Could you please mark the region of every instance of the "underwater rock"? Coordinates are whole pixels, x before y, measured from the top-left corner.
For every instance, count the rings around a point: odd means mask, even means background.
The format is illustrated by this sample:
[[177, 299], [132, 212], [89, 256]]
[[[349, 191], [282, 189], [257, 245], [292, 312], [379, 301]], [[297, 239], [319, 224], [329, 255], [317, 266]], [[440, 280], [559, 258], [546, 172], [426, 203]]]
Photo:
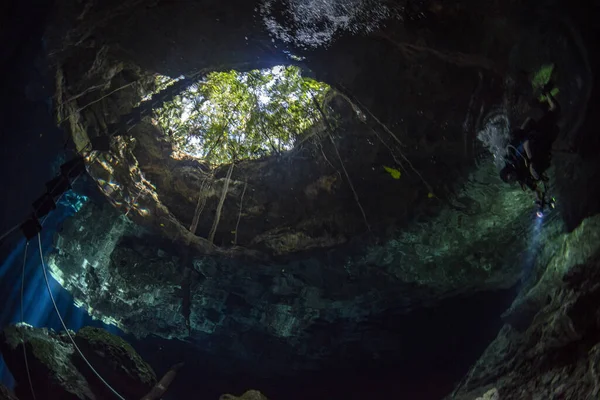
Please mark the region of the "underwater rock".
[[[522, 297], [539, 299], [539, 309], [527, 324], [520, 320], [517, 329], [508, 322], [474, 366], [450, 399], [459, 400], [471, 400], [495, 387], [501, 400], [514, 400], [528, 398], [545, 398], [588, 399], [597, 398], [600, 393], [598, 371], [600, 361], [600, 216], [595, 216], [584, 221], [580, 227], [570, 234], [566, 234], [536, 285]], [[527, 302], [518, 298], [514, 309]]]
[[[16, 392], [21, 400], [32, 399], [23, 353], [23, 337], [25, 342], [33, 389], [39, 399], [42, 393], [45, 399], [68, 399], [91, 400], [108, 398], [107, 389], [83, 361], [68, 338], [65, 332], [59, 333], [43, 328], [35, 328], [22, 324], [6, 327], [0, 338], [0, 349], [7, 364], [17, 383]], [[73, 337], [91, 363], [109, 384], [118, 392], [129, 398], [141, 398], [156, 383], [156, 378], [151, 367], [122, 339], [99, 329], [86, 327]]]
[[493, 388], [488, 391], [481, 397], [479, 397], [475, 400], [500, 400], [499, 394], [496, 388]]
[[[137, 399], [142, 397], [156, 383], [157, 379], [152, 367], [142, 359], [138, 353], [123, 339], [100, 328], [84, 327], [78, 331], [75, 337], [75, 341], [88, 360], [102, 377], [108, 382], [125, 398]], [[74, 362], [86, 378], [94, 387], [94, 393], [101, 398], [110, 396], [109, 392], [83, 362], [81, 358], [77, 357]], [[103, 390], [107, 395], [100, 394]]]
[[[305, 359], [304, 366], [310, 365], [310, 360], [324, 360], [334, 350], [322, 344], [317, 331], [331, 324], [341, 324], [351, 331], [359, 328], [360, 323], [387, 312], [406, 314], [458, 294], [468, 295], [484, 290], [509, 289], [522, 274], [520, 261], [526, 249], [527, 238], [514, 240], [515, 232], [522, 231], [529, 220], [521, 218], [523, 209], [521, 192], [484, 197], [478, 184], [473, 183], [463, 191], [494, 212], [488, 216], [464, 214], [462, 210], [446, 210], [439, 217], [424, 222], [386, 242], [368, 247], [362, 254], [354, 249], [351, 257], [345, 247], [324, 255], [308, 254], [269, 263], [199, 254], [124, 221], [114, 209], [89, 203], [75, 216], [64, 224], [63, 231], [57, 234], [56, 251], [50, 255], [48, 265], [53, 276], [74, 295], [76, 303], [85, 306], [90, 314], [141, 338], [154, 335], [168, 339], [191, 340], [208, 344], [202, 347], [215, 353], [248, 360], [262, 356], [261, 343], [276, 339]], [[549, 223], [543, 236], [551, 240], [561, 225]], [[357, 343], [356, 337], [350, 333], [335, 340], [340, 347], [344, 342]], [[498, 251], [498, 242], [512, 247], [514, 253], [508, 256]], [[182, 312], [183, 300], [189, 301], [189, 315]], [[190, 287], [188, 296], [182, 289], [184, 279]], [[268, 361], [275, 364], [279, 352]], [[364, 352], [372, 353], [367, 344]]]
[[248, 391], [247, 391], [242, 395], [238, 397], [230, 394], [225, 394], [220, 397], [219, 400], [268, 400], [261, 392], [254, 390], [250, 390]]
[[[527, 195], [519, 189], [502, 190], [495, 183], [498, 179], [492, 164], [480, 166], [458, 193], [451, 206], [432, 216], [417, 216], [412, 226], [377, 243], [355, 239], [353, 248], [342, 246], [324, 253], [297, 253], [284, 258], [262, 260], [205, 254], [172, 241], [155, 231], [136, 226], [107, 205], [102, 207], [90, 202], [64, 224], [62, 231], [56, 234], [56, 251], [50, 254], [48, 264], [51, 273], [91, 315], [140, 338], [154, 335], [166, 339], [180, 339], [215, 356], [244, 360], [264, 359], [261, 368], [278, 370], [281, 362], [293, 370], [313, 370], [316, 364], [340, 353], [343, 346], [351, 346], [357, 354], [375, 358], [380, 351], [394, 347], [394, 338], [383, 328], [370, 329], [383, 337], [372, 342], [360, 340], [362, 327], [387, 314], [386, 322], [455, 297], [512, 288], [531, 265], [535, 254], [543, 251], [532, 245], [532, 235], [549, 252], [561, 243], [562, 226], [558, 218], [548, 218], [542, 230], [532, 232]], [[271, 355], [264, 355], [263, 346], [274, 341], [281, 347]], [[339, 326], [342, 333], [332, 340], [325, 338], [330, 326]]]
[[38, 329], [25, 325], [13, 326], [4, 329], [0, 338], [0, 349], [7, 365], [16, 380], [16, 393], [20, 399], [32, 399], [23, 354], [22, 339], [25, 338], [29, 369], [35, 393], [46, 393], [48, 399], [79, 399], [92, 400], [96, 398], [86, 379], [73, 363], [74, 349], [65, 334], [59, 334], [46, 329]]

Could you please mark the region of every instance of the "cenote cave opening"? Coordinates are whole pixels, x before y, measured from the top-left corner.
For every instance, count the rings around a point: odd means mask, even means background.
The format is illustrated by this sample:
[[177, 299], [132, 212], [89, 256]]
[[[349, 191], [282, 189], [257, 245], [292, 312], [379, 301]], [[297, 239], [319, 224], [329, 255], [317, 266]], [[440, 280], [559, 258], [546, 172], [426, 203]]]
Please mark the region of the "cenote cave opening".
[[[328, 85], [303, 76], [300, 68], [292, 65], [286, 66], [281, 65], [266, 69], [243, 72], [231, 71], [210, 73], [203, 79], [191, 85], [173, 99], [154, 111], [152, 121], [169, 139], [175, 151], [199, 158], [216, 165], [280, 154], [293, 148], [296, 142], [308, 139], [312, 129], [322, 118], [321, 112], [328, 107], [323, 103], [330, 89]], [[172, 80], [159, 75], [156, 79], [156, 91], [164, 90]]]
[[536, 3], [460, 0], [451, 4], [441, 1], [323, 0], [141, 1], [14, 0], [0, 4], [0, 67], [5, 82], [0, 100], [0, 305], [0, 400], [140, 400], [176, 399], [265, 400], [404, 398], [418, 400], [491, 400], [533, 398], [596, 399], [599, 387], [592, 373], [600, 361], [599, 316], [600, 192], [600, 136], [596, 135], [599, 93], [593, 78], [599, 67], [597, 8], [586, 9], [581, 1], [552, 0]]

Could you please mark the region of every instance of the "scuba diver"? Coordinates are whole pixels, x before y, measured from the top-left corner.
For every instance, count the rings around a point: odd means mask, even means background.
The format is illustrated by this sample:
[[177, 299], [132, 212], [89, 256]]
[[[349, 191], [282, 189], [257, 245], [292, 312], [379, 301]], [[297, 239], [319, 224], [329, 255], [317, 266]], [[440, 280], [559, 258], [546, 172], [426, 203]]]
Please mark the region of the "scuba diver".
[[550, 167], [550, 161], [552, 145], [559, 133], [558, 118], [560, 111], [560, 106], [549, 90], [550, 82], [544, 88], [543, 93], [547, 101], [546, 109], [543, 116], [537, 121], [530, 117], [518, 128], [512, 132], [512, 137], [505, 160], [505, 165], [500, 172], [501, 179], [507, 183], [518, 182], [525, 191], [527, 187], [535, 193], [535, 203], [538, 209], [536, 215], [541, 218], [546, 207], [554, 208], [555, 200], [547, 195], [547, 184], [548, 178], [545, 174], [546, 169]]

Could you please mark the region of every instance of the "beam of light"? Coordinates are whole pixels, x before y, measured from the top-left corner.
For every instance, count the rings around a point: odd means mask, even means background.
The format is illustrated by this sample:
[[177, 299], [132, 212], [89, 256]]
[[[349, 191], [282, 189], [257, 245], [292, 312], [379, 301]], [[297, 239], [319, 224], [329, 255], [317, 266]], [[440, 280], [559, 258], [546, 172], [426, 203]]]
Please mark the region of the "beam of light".
[[[21, 323], [24, 323], [24, 294], [25, 272], [25, 268], [28, 252], [29, 247], [29, 243], [27, 243], [24, 250], [21, 282], [20, 301], [20, 305]], [[25, 343], [25, 333], [23, 330], [22, 335], [22, 344], [24, 360], [25, 367], [28, 381], [31, 393], [33, 400], [37, 400], [33, 386], [30, 371]]]
[[0, 242], [1, 244], [2, 240], [6, 238], [14, 232], [18, 230], [20, 227], [20, 225], [16, 225], [14, 226], [2, 234], [2, 236], [0, 236]]
[[41, 238], [41, 234], [38, 232], [38, 238], [40, 262], [42, 273], [43, 273], [49, 297], [56, 312], [56, 315], [59, 320], [62, 327], [78, 353], [91, 370], [106, 387], [121, 400], [125, 400], [125, 398], [120, 395], [96, 370], [90, 363], [84, 355], [74, 340], [64, 320], [63, 319], [53, 295], [53, 291], [51, 287], [43, 257], [43, 251]]
[[523, 262], [522, 285], [526, 285], [530, 280], [534, 271], [535, 264], [538, 254], [541, 249], [541, 234], [545, 215], [543, 212], [540, 217], [536, 211], [536, 216], [533, 221], [528, 240], [528, 245]]
[[19, 256], [20, 253], [21, 255], [25, 246], [25, 241], [21, 240], [18, 244], [16, 248], [12, 251], [6, 259], [0, 266], [0, 280], [3, 279], [14, 263]]
[[13, 389], [15, 386], [15, 381], [11, 373], [8, 369], [1, 355], [0, 356], [0, 375], [1, 383], [10, 389]]
[[[35, 327], [45, 327], [59, 331], [63, 329], [57, 316], [53, 309], [50, 297], [45, 288], [45, 283], [39, 257], [34, 257], [32, 248], [26, 260], [24, 273], [25, 279], [23, 297], [23, 316], [24, 322]], [[21, 321], [20, 302], [20, 292], [24, 251], [26, 243], [24, 237], [16, 245], [11, 252], [0, 264], [0, 302], [2, 309], [0, 316], [0, 328], [4, 327]], [[61, 286], [52, 276], [48, 276], [49, 284], [55, 295], [58, 309], [65, 317], [64, 322], [69, 329], [76, 331], [85, 326], [92, 326], [101, 328], [123, 337], [124, 333], [114, 326], [108, 326], [88, 315], [84, 308], [78, 308], [74, 304], [72, 295]], [[58, 204], [57, 209], [50, 213], [41, 233], [41, 244], [44, 255], [53, 250], [53, 235], [58, 231], [65, 219], [75, 214], [79, 207], [78, 203], [72, 203], [82, 196], [66, 196], [70, 201], [62, 201]], [[13, 377], [0, 357], [0, 382], [12, 389], [15, 383]]]

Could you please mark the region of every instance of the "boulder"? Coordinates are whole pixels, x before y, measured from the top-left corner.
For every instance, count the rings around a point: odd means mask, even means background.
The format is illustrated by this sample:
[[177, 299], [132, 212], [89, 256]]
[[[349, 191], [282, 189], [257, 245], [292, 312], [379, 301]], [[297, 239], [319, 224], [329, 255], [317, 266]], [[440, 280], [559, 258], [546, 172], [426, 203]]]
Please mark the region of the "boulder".
[[7, 388], [3, 385], [0, 384], [0, 400], [18, 400], [16, 396]]
[[254, 390], [248, 390], [242, 395], [238, 397], [230, 394], [225, 394], [221, 396], [219, 400], [268, 400], [261, 392]]
[[[64, 400], [68, 399], [91, 400], [107, 398], [107, 389], [83, 361], [65, 332], [56, 332], [43, 328], [34, 328], [25, 324], [7, 326], [0, 337], [0, 349], [7, 364], [17, 383], [16, 392], [20, 399], [33, 399], [31, 392], [33, 388], [37, 398]], [[87, 327], [82, 329], [78, 334], [72, 334], [83, 352], [94, 367], [113, 388], [127, 398], [140, 398], [151, 389], [157, 379], [151, 367], [122, 339], [99, 329]], [[26, 351], [32, 389], [30, 385], [24, 360], [23, 343]]]

